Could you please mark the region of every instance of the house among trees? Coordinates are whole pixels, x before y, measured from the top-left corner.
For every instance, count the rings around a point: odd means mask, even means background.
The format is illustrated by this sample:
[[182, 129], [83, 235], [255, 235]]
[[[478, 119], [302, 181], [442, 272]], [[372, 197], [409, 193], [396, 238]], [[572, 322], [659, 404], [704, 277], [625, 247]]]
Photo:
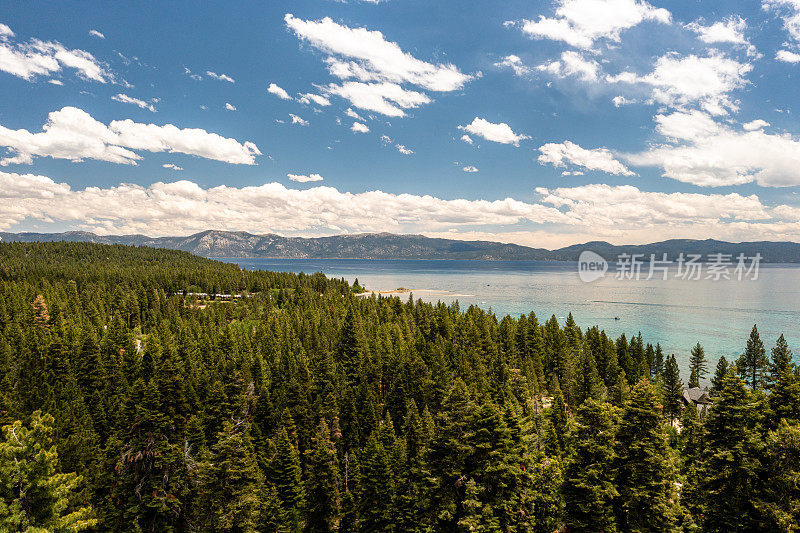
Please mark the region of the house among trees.
[[710, 397], [708, 387], [683, 387], [682, 397], [683, 407], [686, 408], [691, 404], [695, 405], [702, 419], [707, 415], [712, 403], [713, 403]]

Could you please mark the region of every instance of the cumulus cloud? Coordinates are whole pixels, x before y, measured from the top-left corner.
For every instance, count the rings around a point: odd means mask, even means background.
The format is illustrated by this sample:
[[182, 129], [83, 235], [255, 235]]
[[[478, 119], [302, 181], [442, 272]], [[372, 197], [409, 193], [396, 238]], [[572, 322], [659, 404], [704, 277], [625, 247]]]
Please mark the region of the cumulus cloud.
[[344, 78], [354, 77], [362, 81], [386, 81], [396, 83], [409, 83], [434, 91], [451, 91], [459, 89], [473, 77], [462, 73], [454, 64], [434, 64], [420, 60], [408, 53], [403, 51], [397, 43], [388, 41], [380, 31], [371, 31], [365, 28], [353, 28], [338, 24], [328, 17], [317, 21], [299, 19], [288, 13], [285, 17], [286, 25], [301, 39], [324, 53], [329, 54], [337, 76]]
[[531, 70], [528, 66], [524, 65], [520, 57], [512, 54], [505, 57], [500, 61], [494, 64], [495, 67], [502, 68], [510, 68], [516, 75], [521, 77], [530, 74]]
[[463, 134], [460, 139], [464, 142], [468, 144], [473, 145], [474, 143], [473, 139], [468, 135], [467, 134]]
[[184, 169], [183, 168], [177, 165], [170, 163], [166, 163], [161, 166], [164, 168], [166, 168], [178, 171], [182, 171]]
[[[467, 132], [481, 137], [489, 141], [505, 144], [512, 144], [518, 147], [520, 141], [531, 138], [529, 136], [515, 133], [507, 123], [492, 123], [482, 118], [476, 117], [471, 123], [465, 126], [459, 126], [459, 128]], [[470, 141], [465, 141], [471, 143]]]
[[621, 107], [625, 105], [628, 105], [632, 103], [635, 103], [635, 100], [632, 100], [620, 95], [619, 95], [612, 98], [612, 102], [615, 107]]
[[119, 93], [111, 97], [112, 100], [122, 103], [132, 104], [137, 106], [143, 109], [146, 109], [152, 112], [156, 112], [154, 105], [154, 101], [149, 102], [139, 99], [132, 97], [122, 93]]
[[536, 67], [538, 71], [546, 72], [557, 77], [562, 77], [573, 76], [585, 81], [597, 81], [600, 69], [600, 65], [595, 60], [586, 58], [579, 53], [572, 51], [566, 51], [562, 53], [560, 60], [551, 61]]
[[[671, 23], [671, 13], [665, 9], [657, 8], [642, 0], [557, 0], [556, 4], [555, 17], [540, 16], [538, 20], [523, 20], [519, 25], [523, 32], [535, 38], [562, 41], [576, 48], [591, 49], [597, 40], [604, 39], [611, 41], [619, 41], [621, 32], [645, 21], [651, 21], [667, 24]], [[507, 25], [518, 25], [510, 21]]]
[[300, 94], [299, 102], [307, 105], [313, 102], [318, 105], [323, 107], [330, 106], [331, 104], [330, 100], [323, 96], [315, 94], [310, 93]]
[[235, 80], [229, 76], [225, 74], [218, 74], [212, 71], [206, 71], [206, 75], [214, 79], [231, 83], [235, 83]]
[[414, 151], [401, 144], [396, 144], [396, 149], [397, 147], [398, 152], [404, 155], [409, 155], [414, 154]]
[[224, 106], [226, 110], [231, 111], [235, 111], [237, 110], [236, 106], [233, 105], [227, 102], [226, 102], [225, 106]]
[[369, 127], [362, 123], [356, 122], [354, 122], [350, 128], [353, 132], [358, 133], [367, 133], [370, 131]]
[[723, 20], [718, 21], [708, 26], [704, 25], [702, 19], [686, 25], [686, 28], [697, 34], [699, 39], [703, 42], [710, 44], [725, 43], [746, 46], [748, 55], [754, 56], [758, 53], [755, 48], [747, 39], [744, 33], [747, 28], [747, 24], [744, 19], [737, 15], [733, 15]]
[[713, 52], [707, 56], [667, 54], [658, 58], [651, 73], [641, 76], [626, 71], [614, 76], [607, 76], [607, 81], [611, 83], [644, 84], [652, 88], [652, 98], [654, 102], [674, 107], [698, 105], [707, 112], [716, 115], [726, 114], [731, 110], [736, 110], [737, 106], [730, 96], [730, 92], [744, 86], [747, 82], [745, 76], [754, 68], [748, 63], [742, 63], [717, 52]]
[[92, 36], [102, 39], [106, 39], [105, 38], [104, 34], [96, 30], [93, 29], [89, 31], [89, 35]]
[[291, 120], [292, 120], [292, 124], [298, 124], [302, 126], [308, 126], [309, 122], [302, 118], [294, 114], [290, 114]]
[[664, 171], [664, 176], [701, 186], [719, 186], [738, 185], [754, 181], [760, 185], [778, 187], [800, 185], [800, 139], [787, 133], [777, 134], [767, 134], [761, 129], [766, 122], [752, 121], [744, 131], [716, 121], [700, 111], [656, 115], [657, 131], [666, 137], [668, 142], [653, 146], [645, 152], [625, 155], [625, 159], [634, 165], [662, 167]]
[[324, 178], [319, 174], [316, 173], [308, 175], [290, 174], [286, 174], [292, 182], [293, 181], [303, 183], [310, 182], [323, 181]]
[[461, 169], [465, 172], [470, 173], [474, 173], [478, 172], [478, 170], [475, 166], [467, 165], [469, 166], [465, 166]]
[[330, 84], [322, 90], [329, 95], [337, 95], [350, 101], [352, 105], [358, 108], [379, 113], [387, 116], [398, 117], [406, 116], [404, 109], [416, 108], [431, 101], [429, 97], [423, 93], [406, 89], [397, 84], [388, 82], [380, 83], [346, 82], [340, 85]]
[[147, 186], [124, 184], [107, 188], [97, 187], [73, 190], [67, 185], [42, 176], [20, 175], [0, 172], [0, 196], [13, 200], [0, 203], [0, 229], [6, 229], [26, 219], [45, 220], [72, 223], [78, 228], [104, 233], [145, 233], [153, 235], [186, 234], [210, 228], [235, 228], [256, 233], [275, 232], [360, 232], [391, 231], [395, 232], [442, 231], [452, 228], [497, 224], [564, 222], [570, 220], [556, 208], [509, 199], [491, 201], [458, 199], [447, 200], [425, 195], [391, 194], [376, 190], [355, 194], [324, 186], [316, 186], [303, 190], [291, 189], [277, 182], [239, 188], [222, 186], [205, 189], [190, 181], [160, 182]]
[[749, 131], [753, 131], [761, 129], [765, 127], [769, 127], [771, 123], [761, 119], [757, 119], [743, 124], [742, 126], [745, 130]]
[[349, 108], [345, 111], [345, 115], [356, 120], [361, 121], [363, 122], [364, 120], [360, 115], [351, 108]]
[[39, 76], [49, 75], [61, 71], [65, 68], [74, 69], [81, 78], [102, 83], [113, 81], [113, 77], [104, 64], [99, 61], [90, 53], [79, 49], [69, 49], [57, 41], [44, 41], [37, 39], [32, 39], [25, 43], [15, 43], [11, 40], [15, 35], [8, 26], [3, 24], [0, 30], [0, 70], [32, 82]]
[[800, 54], [787, 50], [783, 49], [776, 52], [776, 60], [783, 62], [792, 63], [796, 63], [800, 62]]
[[570, 141], [565, 141], [561, 143], [549, 143], [542, 145], [538, 150], [542, 153], [538, 158], [539, 164], [551, 164], [557, 167], [565, 167], [569, 164], [585, 168], [589, 170], [599, 170], [610, 174], [631, 176], [636, 174], [614, 158], [613, 154], [607, 148], [586, 149]]
[[255, 144], [248, 141], [244, 143], [196, 128], [181, 129], [171, 124], [162, 125], [137, 123], [129, 119], [113, 121], [106, 126], [81, 109], [73, 107], [65, 107], [60, 110], [51, 112], [41, 132], [33, 133], [25, 129], [13, 130], [0, 125], [0, 146], [8, 149], [15, 155], [0, 160], [0, 165], [24, 163], [30, 164], [35, 156], [81, 161], [85, 159], [93, 159], [124, 164], [135, 164], [142, 157], [135, 151], [182, 153], [234, 164], [255, 164], [255, 156], [262, 154]]
[[365, 28], [352, 28], [335, 22], [329, 17], [318, 20], [303, 20], [286, 13], [284, 20], [287, 26], [299, 39], [328, 56], [325, 61], [332, 76], [346, 81], [340, 84], [329, 84], [325, 90], [326, 96], [335, 95], [349, 100], [354, 107], [391, 116], [406, 116], [403, 110], [428, 103], [432, 100], [422, 92], [404, 88], [404, 84], [413, 85], [429, 91], [448, 92], [460, 89], [475, 76], [463, 73], [452, 63], [432, 63], [421, 60], [402, 50], [397, 43], [387, 40], [380, 31], [372, 31]]
[[282, 88], [274, 83], [271, 83], [268, 87], [267, 92], [271, 94], [275, 95], [284, 100], [292, 100], [292, 97]]
[[792, 39], [796, 41], [800, 41], [800, 0], [762, 0], [762, 7], [766, 10], [771, 10], [777, 13], [783, 21], [785, 29]]

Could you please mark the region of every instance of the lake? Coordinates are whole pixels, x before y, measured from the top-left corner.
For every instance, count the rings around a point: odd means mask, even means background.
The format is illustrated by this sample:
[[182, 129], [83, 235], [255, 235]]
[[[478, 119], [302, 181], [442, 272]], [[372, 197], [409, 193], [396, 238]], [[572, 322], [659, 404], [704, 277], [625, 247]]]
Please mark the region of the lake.
[[345, 278], [352, 283], [357, 277], [362, 286], [372, 290], [388, 290], [404, 287], [414, 290], [414, 297], [433, 302], [458, 300], [462, 307], [476, 305], [502, 316], [509, 314], [515, 317], [533, 310], [542, 323], [554, 314], [562, 324], [570, 311], [581, 328], [597, 325], [615, 338], [624, 332], [629, 337], [641, 331], [646, 342], [660, 342], [666, 354], [675, 353], [681, 367], [684, 381], [688, 378], [688, 358], [691, 347], [698, 342], [704, 346], [712, 372], [718, 358], [723, 355], [730, 360], [741, 355], [753, 324], [757, 324], [768, 353], [782, 332], [795, 352], [800, 344], [798, 325], [800, 318], [800, 265], [774, 264], [760, 266], [757, 279], [715, 281], [710, 279], [691, 280], [675, 279], [671, 272], [668, 279], [619, 279], [611, 272], [605, 277], [588, 284], [580, 280], [575, 262], [523, 261], [392, 260], [311, 260], [242, 258], [223, 260], [239, 264], [243, 268], [307, 273], [322, 272], [330, 277]]

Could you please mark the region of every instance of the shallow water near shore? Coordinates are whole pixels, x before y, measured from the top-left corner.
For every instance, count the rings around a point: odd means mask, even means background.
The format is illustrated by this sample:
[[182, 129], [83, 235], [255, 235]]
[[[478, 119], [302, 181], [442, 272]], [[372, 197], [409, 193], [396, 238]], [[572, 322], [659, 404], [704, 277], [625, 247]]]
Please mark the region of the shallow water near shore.
[[[800, 348], [800, 265], [761, 265], [757, 280], [680, 280], [670, 275], [668, 280], [619, 280], [612, 274], [591, 283], [579, 280], [576, 263], [539, 261], [348, 260], [331, 259], [319, 260], [232, 258], [223, 261], [238, 263], [243, 268], [307, 273], [322, 272], [331, 277], [344, 278], [351, 282], [358, 278], [360, 284], [371, 290], [392, 290], [401, 287], [410, 288], [416, 300], [451, 302], [457, 300], [463, 308], [473, 305], [492, 310], [500, 317], [509, 314], [516, 317], [533, 310], [542, 322], [554, 314], [562, 323], [570, 311], [581, 328], [597, 325], [614, 337], [624, 333], [630, 337], [641, 331], [646, 342], [660, 342], [666, 354], [675, 353], [681, 367], [684, 381], [688, 378], [688, 358], [691, 347], [699, 341], [704, 347], [712, 369], [721, 354], [730, 360], [741, 355], [753, 324], [757, 324], [768, 352], [782, 332], [796, 354]], [[404, 293], [399, 298], [407, 299], [410, 294]]]

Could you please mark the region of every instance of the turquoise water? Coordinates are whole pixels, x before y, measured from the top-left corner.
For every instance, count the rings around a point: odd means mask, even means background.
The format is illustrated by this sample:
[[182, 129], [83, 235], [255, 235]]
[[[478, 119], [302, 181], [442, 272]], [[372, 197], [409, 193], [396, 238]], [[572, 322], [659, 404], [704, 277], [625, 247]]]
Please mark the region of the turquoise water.
[[680, 280], [670, 275], [668, 280], [616, 280], [613, 274], [592, 283], [584, 283], [578, 277], [576, 263], [566, 262], [510, 261], [362, 260], [225, 259], [244, 268], [311, 273], [320, 271], [331, 277], [343, 277], [351, 282], [357, 277], [361, 284], [372, 290], [389, 290], [404, 287], [414, 290], [414, 297], [433, 302], [458, 300], [462, 306], [477, 305], [501, 316], [508, 314], [516, 316], [533, 310], [542, 322], [553, 315], [562, 319], [571, 312], [581, 328], [597, 325], [614, 337], [624, 333], [630, 337], [641, 331], [646, 342], [660, 342], [666, 353], [674, 353], [683, 369], [687, 367], [690, 348], [699, 341], [703, 345], [713, 366], [722, 354], [729, 359], [738, 357], [742, 352], [753, 324], [757, 324], [768, 352], [780, 334], [784, 334], [795, 353], [800, 349], [800, 265], [761, 265], [757, 280]]

